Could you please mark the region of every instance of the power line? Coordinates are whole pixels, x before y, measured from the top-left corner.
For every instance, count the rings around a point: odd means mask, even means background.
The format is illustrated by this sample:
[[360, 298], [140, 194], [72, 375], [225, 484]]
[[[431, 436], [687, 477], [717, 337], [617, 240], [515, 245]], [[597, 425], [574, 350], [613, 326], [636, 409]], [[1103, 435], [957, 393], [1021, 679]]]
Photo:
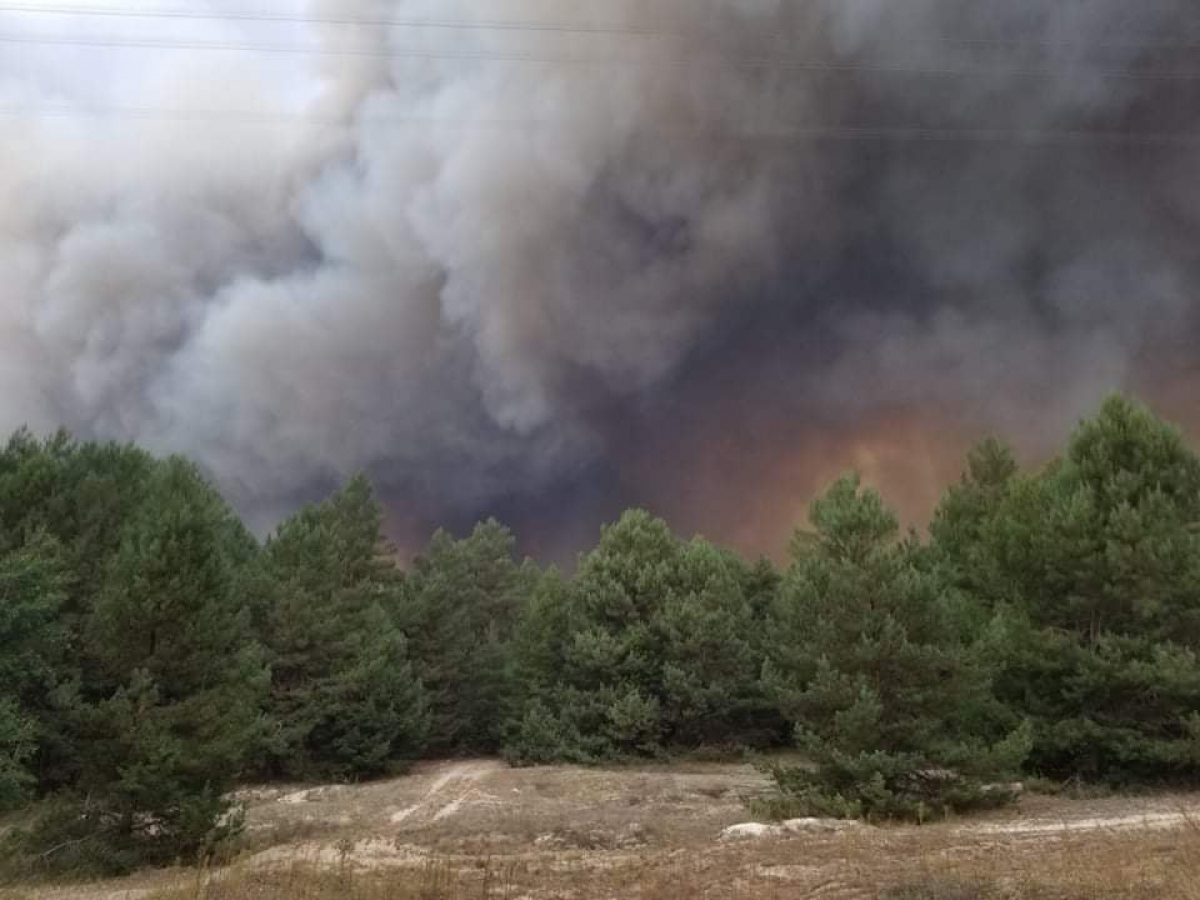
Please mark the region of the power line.
[[[227, 11], [223, 12], [138, 8], [104, 8], [77, 6], [34, 6], [26, 4], [0, 4], [0, 12], [34, 15], [93, 17], [126, 19], [269, 23], [418, 28], [467, 31], [499, 31], [653, 37], [692, 40], [704, 36], [699, 33], [644, 26], [640, 27], [598, 24], [579, 24], [510, 20], [467, 20], [401, 17], [374, 17]], [[946, 36], [931, 36], [922, 38], [890, 39], [894, 43], [1008, 47], [1019, 46], [1036, 46], [1045, 48], [1128, 49], [1200, 49], [1200, 42], [1171, 39], [1107, 40], [1093, 43], [1023, 38], [962, 38]]]
[[112, 9], [77, 7], [55, 7], [0, 4], [0, 12], [134, 19], [155, 19], [201, 21], [242, 22], [420, 28], [473, 31], [497, 30], [502, 31], [595, 34], [622, 36], [676, 37], [687, 38], [687, 34], [654, 28], [636, 28], [625, 26], [591, 25], [504, 20], [485, 20], [473, 21], [445, 19], [300, 15], [232, 11], [223, 13], [176, 10]]
[[[995, 129], [840, 126], [783, 127], [752, 132], [714, 129], [658, 126], [644, 131], [649, 134], [749, 142], [800, 141], [919, 143], [988, 143], [1184, 147], [1200, 146], [1200, 133], [1129, 132], [1035, 129]], [[467, 132], [505, 130], [529, 133], [570, 124], [570, 119], [454, 119], [442, 117], [396, 115], [348, 118], [300, 113], [280, 113], [210, 109], [172, 109], [149, 107], [115, 107], [84, 109], [65, 107], [9, 107], [0, 107], [0, 118], [40, 120], [66, 119], [87, 120], [99, 119], [157, 121], [206, 124], [225, 123], [253, 125], [346, 126], [355, 123], [396, 127], [443, 127]]]
[[1113, 80], [1156, 81], [1200, 81], [1200, 71], [1162, 71], [1094, 68], [1089, 66], [1024, 68], [921, 66], [879, 63], [843, 62], [766, 56], [753, 58], [720, 55], [643, 58], [590, 57], [547, 54], [436, 50], [417, 48], [346, 48], [216, 41], [189, 41], [153, 39], [0, 34], [0, 43], [31, 45], [70, 46], [106, 49], [186, 50], [350, 57], [381, 59], [415, 59], [506, 62], [540, 65], [573, 65], [591, 67], [718, 68], [841, 73], [864, 72], [945, 77], [966, 76], [1038, 78], [1055, 78], [1069, 74], [1081, 74]]

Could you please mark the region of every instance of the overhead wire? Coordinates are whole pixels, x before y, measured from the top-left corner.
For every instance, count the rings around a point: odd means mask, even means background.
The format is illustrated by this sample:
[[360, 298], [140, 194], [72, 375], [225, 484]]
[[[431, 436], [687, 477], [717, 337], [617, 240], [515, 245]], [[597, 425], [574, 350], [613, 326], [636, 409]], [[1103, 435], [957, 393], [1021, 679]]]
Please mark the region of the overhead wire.
[[[546, 65], [670, 67], [725, 67], [833, 73], [865, 72], [927, 76], [976, 76], [1050, 78], [1078, 72], [1109, 79], [1200, 82], [1200, 71], [1113, 70], [1080, 65], [1031, 67], [927, 66], [771, 56], [747, 57], [720, 54], [648, 57], [614, 57], [413, 47], [401, 48], [338, 47], [252, 42], [0, 33], [0, 43], [118, 49], [222, 51], [399, 59], [482, 61]], [[1200, 134], [1108, 131], [818, 126], [814, 127], [721, 132], [734, 140], [963, 141], [1034, 143], [1084, 143], [1141, 146], [1190, 145], [1200, 141]], [[437, 20], [299, 15], [248, 12], [202, 13], [179, 10], [109, 9], [0, 3], [0, 12], [172, 19], [368, 25], [419, 28], [426, 27], [542, 33], [558, 32], [687, 37], [681, 34], [651, 29], [530, 22]], [[345, 124], [348, 119], [302, 113], [132, 107], [97, 108], [0, 106], [0, 117], [39, 119], [86, 118], [322, 126]], [[356, 119], [377, 124], [419, 124], [472, 129], [552, 127], [560, 122], [520, 120], [466, 120], [457, 123], [417, 116], [371, 117]]]
[[[593, 23], [575, 23], [496, 19], [476, 20], [422, 17], [354, 16], [307, 13], [302, 15], [285, 13], [231, 10], [222, 12], [163, 8], [114, 8], [67, 5], [41, 5], [0, 3], [0, 13], [128, 19], [360, 26], [365, 27], [397, 27], [466, 31], [499, 31], [667, 38], [694, 40], [701, 33], [654, 27]], [[1126, 49], [1200, 49], [1200, 41], [1153, 38], [1102, 41], [1089, 43], [1031, 38], [971, 38], [940, 35], [903, 39], [903, 43], [1009, 47], [1016, 46], [1035, 46], [1049, 48]]]
[[1146, 81], [1200, 81], [1200, 71], [1106, 69], [1089, 66], [1046, 66], [1025, 68], [962, 66], [931, 66], [804, 59], [788, 57], [739, 57], [720, 54], [666, 57], [613, 57], [418, 48], [389, 48], [385, 49], [223, 41], [189, 41], [154, 38], [123, 38], [0, 33], [0, 43], [116, 49], [184, 50], [264, 53], [382, 59], [422, 59], [456, 61], [487, 61], [542, 65], [574, 65], [591, 67], [712, 68], [829, 72], [863, 72], [958, 77], [962, 76], [1052, 78], [1072, 73], [1083, 73], [1104, 79]]

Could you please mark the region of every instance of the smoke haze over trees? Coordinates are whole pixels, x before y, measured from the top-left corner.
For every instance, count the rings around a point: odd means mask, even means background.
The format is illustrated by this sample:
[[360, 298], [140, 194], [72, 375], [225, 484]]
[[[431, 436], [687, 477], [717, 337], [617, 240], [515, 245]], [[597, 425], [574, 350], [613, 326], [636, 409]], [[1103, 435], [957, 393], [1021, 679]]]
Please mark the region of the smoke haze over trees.
[[274, 3], [275, 22], [240, 18], [244, 4], [195, 1], [186, 7], [210, 18], [0, 14], [0, 283], [0, 430], [68, 428], [82, 437], [126, 441], [194, 458], [258, 534], [365, 469], [380, 490], [391, 535], [412, 553], [436, 524], [462, 529], [493, 514], [514, 525], [526, 547], [566, 560], [626, 506], [641, 505], [744, 550], [775, 552], [810, 498], [850, 462], [897, 499], [906, 518], [923, 517], [973, 439], [993, 429], [1016, 436], [1022, 458], [1043, 458], [1109, 389], [1135, 389], [1196, 428], [1197, 373], [1200, 67], [1194, 9], [1179, 0], [1046, 2], [662, 0], [581, 5], [522, 0]]

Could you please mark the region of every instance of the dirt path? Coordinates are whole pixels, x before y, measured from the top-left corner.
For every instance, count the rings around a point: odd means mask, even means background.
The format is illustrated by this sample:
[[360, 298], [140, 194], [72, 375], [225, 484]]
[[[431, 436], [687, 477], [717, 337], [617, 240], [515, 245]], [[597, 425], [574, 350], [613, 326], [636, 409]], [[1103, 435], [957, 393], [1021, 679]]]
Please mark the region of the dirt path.
[[1200, 827], [1200, 806], [1193, 801], [1174, 811], [1146, 811], [1088, 815], [1085, 811], [1058, 818], [1041, 818], [995, 823], [969, 823], [958, 828], [957, 833], [966, 836], [1044, 837], [1093, 832], [1117, 832], [1147, 830], [1156, 831]]

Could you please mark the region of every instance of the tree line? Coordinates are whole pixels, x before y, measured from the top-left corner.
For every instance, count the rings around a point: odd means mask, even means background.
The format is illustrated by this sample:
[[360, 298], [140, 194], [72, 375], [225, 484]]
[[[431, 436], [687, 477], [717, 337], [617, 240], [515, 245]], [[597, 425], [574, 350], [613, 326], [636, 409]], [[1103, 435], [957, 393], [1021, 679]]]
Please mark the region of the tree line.
[[612, 761], [693, 751], [797, 747], [804, 764], [775, 765], [775, 813], [922, 818], [1010, 799], [1006, 784], [1022, 772], [1127, 785], [1195, 781], [1200, 762], [1200, 459], [1175, 429], [1132, 400], [1114, 396], [1074, 433], [1058, 459], [1026, 472], [998, 441], [979, 444], [938, 507], [926, 536], [904, 532], [879, 495], [847, 475], [812, 504], [810, 528], [796, 530], [787, 567], [748, 561], [699, 537], [683, 541], [649, 513], [633, 510], [608, 527], [570, 575], [517, 557], [514, 534], [490, 520], [460, 540], [440, 531], [408, 568], [399, 567], [383, 534], [381, 509], [365, 476], [287, 519], [264, 543], [255, 539], [194, 464], [178, 457], [157, 459], [137, 447], [14, 434], [0, 458], [0, 805], [36, 804], [27, 824], [10, 831], [0, 852], [23, 867], [122, 869], [208, 853], [240, 828], [231, 789], [254, 780], [353, 780], [397, 773], [419, 757], [500, 753], [515, 764]]

